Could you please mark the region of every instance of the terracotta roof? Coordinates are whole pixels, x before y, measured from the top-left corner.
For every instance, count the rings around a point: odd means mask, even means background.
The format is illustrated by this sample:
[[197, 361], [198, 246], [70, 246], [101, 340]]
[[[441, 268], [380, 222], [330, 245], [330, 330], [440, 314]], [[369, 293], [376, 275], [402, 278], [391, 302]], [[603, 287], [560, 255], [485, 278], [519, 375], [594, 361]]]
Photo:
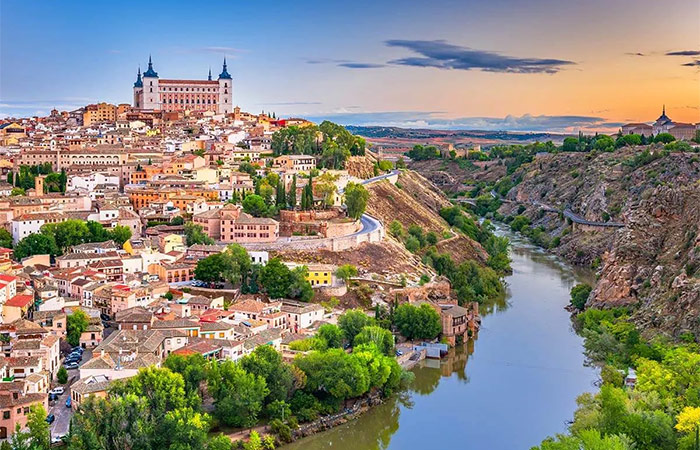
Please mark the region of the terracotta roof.
[[5, 306], [24, 308], [30, 305], [34, 300], [32, 295], [27, 295], [19, 294], [21, 295], [16, 295], [10, 299], [5, 302]]

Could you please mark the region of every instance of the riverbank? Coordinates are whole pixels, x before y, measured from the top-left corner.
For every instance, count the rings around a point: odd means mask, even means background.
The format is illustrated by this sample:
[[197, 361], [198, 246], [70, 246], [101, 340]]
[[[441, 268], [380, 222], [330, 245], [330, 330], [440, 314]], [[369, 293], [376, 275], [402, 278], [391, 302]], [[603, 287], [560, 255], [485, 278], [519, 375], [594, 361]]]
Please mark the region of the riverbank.
[[582, 339], [572, 330], [569, 313], [564, 309], [569, 300], [569, 291], [574, 284], [591, 279], [592, 273], [571, 267], [563, 261], [538, 249], [518, 236], [499, 226], [498, 233], [507, 235], [512, 241], [513, 274], [506, 277], [507, 291], [505, 299], [483, 307], [482, 327], [478, 337], [451, 351], [444, 360], [425, 360], [414, 368], [415, 379], [408, 390], [398, 393], [354, 419], [328, 430], [299, 440], [283, 448], [291, 450], [309, 450], [402, 449], [446, 447], [473, 449], [513, 450], [537, 445], [547, 436], [566, 431], [566, 421], [573, 418], [577, 396], [584, 392], [596, 390], [594, 383], [598, 378], [596, 369], [584, 366]]

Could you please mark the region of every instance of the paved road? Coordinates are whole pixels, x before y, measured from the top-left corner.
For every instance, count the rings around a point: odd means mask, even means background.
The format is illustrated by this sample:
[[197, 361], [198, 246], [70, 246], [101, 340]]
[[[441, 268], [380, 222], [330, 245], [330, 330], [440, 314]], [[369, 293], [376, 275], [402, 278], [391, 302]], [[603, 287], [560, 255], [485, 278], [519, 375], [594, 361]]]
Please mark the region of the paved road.
[[[50, 426], [52, 438], [56, 436], [67, 434], [69, 429], [71, 419], [73, 415], [73, 409], [66, 406], [66, 401], [70, 396], [70, 385], [79, 379], [79, 368], [67, 370], [69, 382], [64, 386], [65, 390], [64, 394], [60, 395], [57, 400], [50, 404], [49, 414], [54, 414], [55, 420]], [[86, 349], [83, 354], [83, 358], [79, 365], [81, 366], [92, 358], [92, 350]]]
[[362, 227], [358, 232], [351, 235], [354, 236], [370, 233], [376, 230], [381, 227], [381, 223], [376, 219], [368, 215], [364, 214], [360, 219]]
[[[380, 181], [399, 174], [399, 170], [392, 170], [391, 172], [387, 173], [374, 177], [360, 181], [359, 185], [360, 184], [363, 185], [367, 185], [375, 182]], [[341, 194], [344, 192], [344, 188], [338, 190], [338, 193]]]
[[589, 221], [574, 213], [568, 208], [563, 211], [564, 216], [570, 219], [574, 222], [579, 224], [595, 226], [603, 227], [620, 228], [625, 226], [625, 223], [609, 222], [603, 222]]

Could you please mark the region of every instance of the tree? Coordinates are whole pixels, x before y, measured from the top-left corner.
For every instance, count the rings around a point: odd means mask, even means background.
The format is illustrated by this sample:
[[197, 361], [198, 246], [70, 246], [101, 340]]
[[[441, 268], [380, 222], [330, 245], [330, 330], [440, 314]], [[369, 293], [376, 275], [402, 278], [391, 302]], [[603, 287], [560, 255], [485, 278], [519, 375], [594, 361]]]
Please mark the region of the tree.
[[660, 133], [654, 137], [654, 142], [667, 144], [671, 142], [675, 141], [675, 137], [669, 133]]
[[125, 226], [118, 225], [114, 227], [109, 231], [109, 236], [120, 246], [121, 246], [132, 237], [132, 232], [130, 228]]
[[321, 396], [326, 395], [334, 397], [336, 401], [343, 401], [348, 398], [360, 396], [369, 390], [370, 382], [369, 373], [367, 367], [363, 366], [358, 359], [351, 356], [341, 349], [330, 349], [323, 352], [313, 351], [306, 355], [297, 358], [294, 363], [298, 367], [306, 374], [307, 380], [305, 391], [312, 394]]
[[348, 310], [338, 318], [338, 325], [345, 335], [346, 340], [351, 343], [354, 342], [355, 336], [366, 326], [374, 325], [374, 320], [362, 311], [357, 309]]
[[67, 340], [71, 346], [78, 346], [80, 343], [80, 335], [86, 330], [89, 325], [89, 317], [82, 309], [76, 309], [72, 314], [67, 317]]
[[390, 234], [396, 238], [399, 239], [403, 239], [403, 237], [405, 233], [404, 227], [403, 227], [402, 223], [397, 220], [393, 220], [390, 224], [389, 229]]
[[243, 444], [243, 450], [263, 450], [262, 441], [258, 432], [253, 430], [250, 434], [249, 440]]
[[376, 326], [365, 326], [355, 337], [353, 343], [354, 347], [357, 347], [361, 345], [370, 344], [375, 345], [380, 352], [386, 355], [392, 355], [394, 350], [394, 337], [389, 330]]
[[24, 196], [25, 194], [25, 189], [18, 187], [16, 187], [11, 190], [11, 196]]
[[276, 206], [280, 209], [286, 208], [287, 203], [287, 199], [286, 195], [284, 182], [278, 180], [275, 199], [276, 201]]
[[166, 413], [163, 421], [163, 427], [167, 432], [167, 440], [170, 444], [167, 448], [174, 450], [197, 450], [206, 448], [206, 444], [208, 440], [208, 433], [210, 426], [210, 420], [208, 415], [194, 411], [192, 408], [187, 407], [170, 411]]
[[314, 291], [308, 279], [308, 268], [305, 266], [299, 266], [291, 270], [291, 281], [287, 289], [287, 296], [290, 298], [299, 300], [304, 302], [308, 302], [312, 300], [314, 296]]
[[296, 207], [297, 201], [297, 196], [296, 198], [297, 190], [297, 178], [296, 174], [294, 175], [293, 176], [292, 181], [289, 192], [287, 194], [288, 198], [287, 199], [287, 203], [289, 207], [289, 208], [293, 209]]
[[198, 261], [194, 271], [195, 276], [198, 280], [211, 283], [214, 282], [219, 282], [224, 280], [224, 272], [226, 269], [226, 259], [223, 253], [217, 253], [209, 256]]
[[27, 417], [27, 425], [28, 431], [26, 432], [28, 439], [31, 444], [30, 450], [49, 450], [51, 446], [50, 439], [50, 425], [45, 421], [47, 413], [42, 404], [35, 404], [30, 407], [30, 411]]
[[302, 191], [301, 204], [301, 210], [309, 210], [313, 209], [314, 204], [313, 193], [313, 180], [312, 176], [310, 176], [307, 183], [304, 187]]
[[117, 383], [111, 387], [110, 394], [117, 396], [122, 396], [128, 394], [133, 394], [145, 400], [151, 415], [158, 420], [164, 419], [165, 413], [178, 409], [187, 407], [189, 399], [185, 394], [185, 384], [182, 376], [166, 368], [158, 368], [154, 366], [140, 369], [137, 375], [122, 383]]
[[248, 373], [238, 364], [231, 361], [226, 361], [222, 363], [215, 363], [211, 366], [208, 377], [208, 390], [214, 399], [215, 413], [221, 422], [229, 426], [246, 427], [255, 425], [258, 420], [258, 416], [262, 409], [263, 402], [269, 391], [264, 380], [261, 376]]
[[61, 366], [57, 373], [57, 379], [60, 384], [66, 384], [68, 380], [68, 375], [67, 371], [64, 366]]
[[199, 393], [201, 384], [206, 378], [207, 360], [200, 354], [194, 354], [186, 356], [175, 354], [170, 354], [164, 362], [163, 366], [173, 372], [181, 375], [185, 384], [185, 391], [188, 395], [192, 393]]
[[261, 270], [259, 280], [261, 285], [272, 299], [284, 298], [287, 294], [289, 287], [292, 282], [292, 272], [287, 266], [283, 264], [279, 258], [271, 258], [268, 262]]
[[363, 185], [350, 182], [345, 189], [345, 202], [347, 209], [348, 216], [356, 220], [357, 220], [364, 214], [369, 198], [369, 193]]
[[268, 210], [268, 206], [262, 196], [254, 194], [251, 194], [246, 196], [243, 200], [242, 205], [245, 212], [255, 217], [262, 217], [266, 215]]
[[341, 348], [343, 342], [344, 336], [344, 332], [338, 326], [331, 324], [322, 324], [319, 328], [316, 334], [316, 337], [323, 340], [325, 343], [326, 348]]
[[0, 247], [7, 248], [12, 248], [13, 241], [12, 236], [6, 229], [2, 228], [0, 228]]
[[339, 267], [336, 271], [336, 276], [341, 279], [347, 284], [350, 278], [358, 276], [358, 271], [356, 266], [350, 264], [346, 264]]
[[241, 367], [248, 373], [262, 377], [265, 381], [268, 392], [263, 403], [268, 404], [279, 401], [283, 402], [289, 399], [294, 389], [294, 377], [288, 364], [284, 363], [280, 354], [271, 345], [261, 345], [254, 350], [251, 354], [243, 358], [240, 363]]
[[439, 335], [442, 330], [442, 323], [439, 313], [428, 304], [422, 304], [417, 307], [411, 304], [405, 303], [396, 308], [394, 312], [394, 323], [402, 335], [411, 340], [418, 339], [433, 339]]
[[90, 231], [84, 221], [71, 219], [63, 222], [46, 224], [41, 227], [41, 233], [52, 236], [61, 252], [63, 252], [71, 246], [82, 244], [90, 241], [91, 235]]
[[214, 240], [204, 233], [202, 226], [195, 224], [192, 222], [188, 222], [184, 224], [184, 229], [186, 240], [186, 245], [189, 246], [200, 244], [211, 245], [215, 243]]

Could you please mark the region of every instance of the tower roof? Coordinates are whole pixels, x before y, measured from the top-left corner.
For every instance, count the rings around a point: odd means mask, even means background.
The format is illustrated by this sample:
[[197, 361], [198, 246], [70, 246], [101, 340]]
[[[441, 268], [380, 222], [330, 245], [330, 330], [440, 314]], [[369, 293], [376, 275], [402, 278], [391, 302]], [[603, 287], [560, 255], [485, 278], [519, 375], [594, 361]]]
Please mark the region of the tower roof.
[[143, 77], [147, 77], [158, 78], [158, 73], [154, 71], [152, 63], [151, 57], [149, 54], [149, 59], [148, 68], [146, 72], [144, 72]]
[[141, 74], [140, 67], [138, 69], [137, 75], [137, 79], [135, 83], [134, 82], [134, 87], [137, 88], [143, 87], [143, 83], [141, 78]]
[[218, 78], [221, 79], [232, 79], [231, 75], [228, 73], [227, 68], [226, 58], [224, 56], [223, 65], [223, 70], [219, 76]]
[[212, 81], [211, 67], [210, 69], [209, 67], [208, 77], [208, 81]]
[[665, 105], [663, 105], [662, 112], [662, 114], [656, 121], [657, 124], [662, 124], [670, 122], [672, 122], [670, 118], [666, 115], [665, 109]]

